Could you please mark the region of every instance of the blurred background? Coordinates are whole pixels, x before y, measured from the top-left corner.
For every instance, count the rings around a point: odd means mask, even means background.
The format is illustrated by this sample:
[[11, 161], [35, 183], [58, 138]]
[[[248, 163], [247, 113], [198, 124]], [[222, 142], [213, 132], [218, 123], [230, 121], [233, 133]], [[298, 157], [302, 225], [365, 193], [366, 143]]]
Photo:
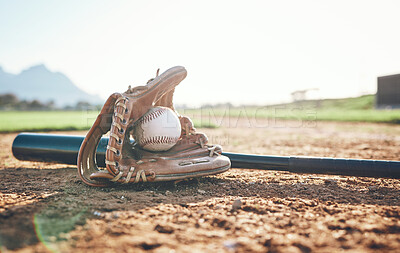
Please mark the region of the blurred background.
[[[125, 91], [128, 86], [142, 85], [156, 74], [158, 67], [163, 71], [178, 64], [188, 69], [188, 75], [176, 91], [175, 102], [178, 111], [192, 115], [235, 116], [244, 116], [298, 120], [366, 121], [392, 123], [400, 123], [400, 87], [400, 35], [398, 31], [400, 2], [396, 1], [313, 1], [252, 1], [124, 1], [88, 0], [82, 1], [18, 0], [12, 1], [0, 0], [0, 131], [86, 129], [90, 127], [104, 102], [111, 93]], [[203, 126], [214, 127], [216, 123], [203, 122]]]

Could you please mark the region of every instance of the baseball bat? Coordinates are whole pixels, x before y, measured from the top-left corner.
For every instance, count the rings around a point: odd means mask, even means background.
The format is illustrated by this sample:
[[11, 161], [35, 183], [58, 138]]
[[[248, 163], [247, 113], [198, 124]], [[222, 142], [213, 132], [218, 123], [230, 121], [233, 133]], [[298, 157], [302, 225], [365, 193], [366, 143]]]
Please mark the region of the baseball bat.
[[[283, 156], [271, 156], [235, 153], [223, 152], [224, 155], [230, 158], [233, 168], [239, 168], [286, 171], [297, 173], [325, 174], [372, 177], [400, 178], [400, 161], [369, 160], [361, 159], [343, 159], [337, 158], [315, 157]], [[85, 136], [26, 133], [20, 133], [14, 140], [12, 147], [13, 154], [17, 159], [27, 161], [35, 161], [67, 164], [76, 165], [79, 149], [81, 144]], [[98, 167], [105, 167], [105, 153], [109, 138], [103, 137], [100, 141], [97, 150], [96, 159]]]

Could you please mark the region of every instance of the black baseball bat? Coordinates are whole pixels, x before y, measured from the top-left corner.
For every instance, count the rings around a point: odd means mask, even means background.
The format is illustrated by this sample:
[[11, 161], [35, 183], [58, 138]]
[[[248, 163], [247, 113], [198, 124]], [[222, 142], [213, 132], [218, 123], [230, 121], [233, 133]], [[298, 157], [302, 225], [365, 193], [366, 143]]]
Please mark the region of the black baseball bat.
[[[270, 156], [224, 152], [223, 155], [229, 157], [233, 168], [241, 168], [286, 171], [296, 173], [328, 174], [354, 176], [375, 177], [396, 178], [400, 178], [400, 161], [369, 160], [361, 159], [347, 159], [316, 157], [282, 156]], [[84, 136], [26, 133], [21, 133], [15, 139], [12, 145], [12, 151], [14, 156], [20, 160], [59, 163], [76, 165], [78, 152]], [[103, 137], [100, 142], [97, 149], [96, 159], [98, 167], [105, 167], [105, 153], [109, 138]]]

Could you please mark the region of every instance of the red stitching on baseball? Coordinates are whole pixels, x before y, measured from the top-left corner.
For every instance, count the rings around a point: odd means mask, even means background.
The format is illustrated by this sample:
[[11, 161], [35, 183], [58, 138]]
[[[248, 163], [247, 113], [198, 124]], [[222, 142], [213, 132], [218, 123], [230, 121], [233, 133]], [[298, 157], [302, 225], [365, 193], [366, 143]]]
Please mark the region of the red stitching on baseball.
[[155, 137], [150, 137], [145, 139], [141, 141], [140, 145], [143, 147], [149, 144], [172, 144], [177, 142], [179, 138], [180, 137], [176, 137], [160, 136], [153, 136]]
[[142, 117], [142, 118], [138, 121], [142, 124], [146, 123], [160, 116], [165, 113], [166, 113], [166, 109], [164, 108], [156, 108], [156, 110]]

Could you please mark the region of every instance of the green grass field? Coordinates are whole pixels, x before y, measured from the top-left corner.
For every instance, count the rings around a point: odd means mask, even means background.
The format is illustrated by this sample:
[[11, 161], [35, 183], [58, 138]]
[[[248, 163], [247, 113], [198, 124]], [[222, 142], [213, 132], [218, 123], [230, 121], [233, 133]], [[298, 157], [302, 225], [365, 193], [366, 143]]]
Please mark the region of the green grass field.
[[0, 111], [0, 131], [3, 132], [30, 131], [39, 131], [62, 130], [84, 130], [90, 128], [97, 116], [98, 112], [96, 111]]
[[295, 108], [281, 107], [270, 108], [264, 107], [241, 107], [239, 108], [213, 108], [190, 110], [185, 110], [182, 114], [191, 116], [195, 118], [198, 117], [208, 117], [212, 118], [221, 117], [245, 117], [249, 119], [266, 118], [278, 120], [288, 120], [329, 121], [354, 122], [369, 122], [400, 124], [400, 110], [364, 110], [350, 109], [346, 110], [331, 108], [333, 109], [322, 109], [306, 107], [299, 107]]
[[378, 110], [374, 109], [374, 95], [366, 95], [361, 97], [340, 99], [311, 100], [293, 103], [266, 106], [226, 107], [209, 108], [197, 109], [190, 109], [182, 111], [182, 114], [205, 117], [246, 117], [250, 119], [255, 118], [283, 119], [300, 120], [335, 121], [358, 122], [366, 122], [389, 123], [400, 124], [400, 109], [392, 110]]
[[[94, 122], [99, 112], [97, 111], [0, 111], [0, 132], [11, 132], [34, 131], [80, 130], [86, 130], [90, 128]], [[194, 121], [194, 123], [197, 127], [214, 128], [217, 126], [213, 124], [198, 121]]]
[[[200, 119], [207, 117], [246, 117], [250, 119], [255, 118], [284, 119], [318, 121], [334, 121], [367, 122], [392, 123], [400, 124], [400, 110], [377, 110], [373, 109], [374, 101], [373, 95], [368, 95], [356, 98], [336, 99], [317, 101], [308, 101], [270, 106], [258, 107], [239, 107], [213, 108], [178, 110], [182, 114], [193, 118], [195, 126], [201, 128], [214, 128], [218, 125]], [[86, 130], [90, 128], [100, 111], [91, 111], [0, 111], [0, 132], [39, 131], [62, 130]]]

